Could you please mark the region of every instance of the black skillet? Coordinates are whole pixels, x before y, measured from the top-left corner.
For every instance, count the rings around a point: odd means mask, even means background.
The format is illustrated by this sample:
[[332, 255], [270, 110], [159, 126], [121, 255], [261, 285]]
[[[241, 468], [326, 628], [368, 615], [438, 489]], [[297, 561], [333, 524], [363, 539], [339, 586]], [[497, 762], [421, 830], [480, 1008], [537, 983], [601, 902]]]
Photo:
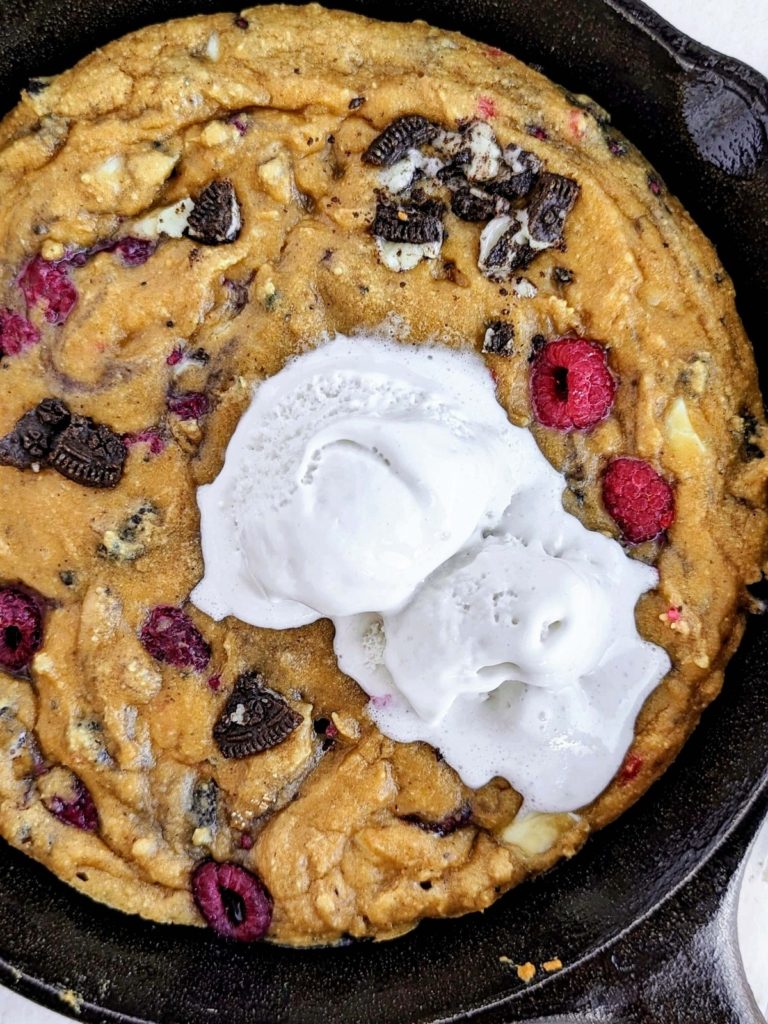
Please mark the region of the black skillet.
[[[110, 911], [78, 895], [18, 852], [3, 846], [0, 879], [0, 976], [5, 984], [61, 1012], [70, 1012], [58, 993], [71, 988], [81, 997], [81, 1021], [159, 1024], [370, 1024], [416, 1024], [471, 1019], [489, 1024], [536, 1021], [629, 1024], [741, 1024], [761, 1019], [744, 982], [735, 945], [733, 905], [738, 865], [768, 805], [768, 629], [755, 619], [729, 669], [724, 693], [711, 708], [677, 762], [643, 800], [615, 824], [593, 838], [576, 860], [509, 894], [488, 912], [455, 921], [429, 922], [399, 941], [311, 951], [223, 946], [202, 930], [160, 927]], [[740, 311], [756, 347], [764, 384], [768, 381], [768, 355], [763, 348], [768, 312], [768, 83], [753, 71], [691, 42], [635, 0], [391, 0], [385, 3], [346, 0], [341, 7], [404, 21], [418, 16], [509, 50], [576, 92], [587, 92], [614, 114], [614, 122], [648, 155], [718, 248], [738, 288]], [[0, 4], [0, 104], [8, 110], [28, 76], [61, 71], [96, 46], [146, 23], [218, 8], [216, 0], [28, 0], [22, 5], [4, 0]], [[557, 955], [566, 967], [525, 987], [500, 957], [540, 963]]]

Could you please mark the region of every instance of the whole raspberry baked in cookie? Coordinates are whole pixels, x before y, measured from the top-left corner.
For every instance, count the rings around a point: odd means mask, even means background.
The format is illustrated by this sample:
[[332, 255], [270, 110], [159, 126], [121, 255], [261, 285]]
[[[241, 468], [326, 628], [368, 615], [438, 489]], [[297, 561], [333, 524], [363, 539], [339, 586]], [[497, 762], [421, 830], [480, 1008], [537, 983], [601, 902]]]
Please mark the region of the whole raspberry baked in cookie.
[[[522, 879], [548, 868], [629, 807], [670, 763], [721, 685], [765, 557], [765, 423], [752, 352], [735, 311], [733, 289], [711, 246], [641, 157], [588, 98], [570, 95], [509, 55], [424, 24], [386, 24], [312, 7], [266, 7], [149, 27], [104, 48], [56, 78], [36, 82], [0, 126], [0, 834], [74, 887], [112, 906], [162, 922], [208, 926], [225, 939], [306, 945], [402, 934], [422, 919], [481, 910]], [[659, 572], [634, 609], [639, 637], [667, 653], [670, 668], [628, 720], [635, 726], [605, 787], [585, 803], [538, 806], [500, 774], [472, 787], [433, 744], [393, 739], [380, 703], [338, 667], [331, 618], [271, 629], [230, 614], [216, 620], [189, 598], [204, 576], [197, 489], [216, 480], [257, 386], [330, 337], [385, 334], [393, 345], [435, 345], [483, 359], [511, 428], [523, 428], [562, 478], [564, 508], [586, 528], [623, 545], [623, 562]], [[442, 554], [428, 572], [447, 572]]]

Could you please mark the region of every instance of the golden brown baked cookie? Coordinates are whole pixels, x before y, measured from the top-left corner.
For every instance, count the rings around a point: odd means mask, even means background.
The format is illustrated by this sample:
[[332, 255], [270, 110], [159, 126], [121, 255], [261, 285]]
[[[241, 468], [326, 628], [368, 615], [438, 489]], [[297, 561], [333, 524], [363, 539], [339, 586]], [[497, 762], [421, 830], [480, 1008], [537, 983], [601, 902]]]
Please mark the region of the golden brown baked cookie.
[[[196, 870], [198, 903], [213, 914], [225, 891], [232, 935], [306, 945], [362, 936], [393, 937], [427, 916], [455, 915], [485, 907], [512, 885], [574, 853], [589, 834], [627, 808], [669, 764], [722, 682], [723, 670], [741, 635], [750, 582], [759, 578], [766, 537], [764, 420], [752, 353], [734, 308], [733, 289], [712, 248], [653, 171], [586, 98], [571, 96], [507, 54], [422, 24], [383, 24], [314, 6], [262, 8], [153, 26], [117, 41], [51, 81], [35, 83], [0, 126], [0, 435], [0, 738], [0, 830], [6, 839], [97, 900], [164, 922], [203, 924], [190, 887]], [[184, 602], [202, 573], [195, 488], [213, 479], [254, 384], [325, 333], [377, 326], [394, 315], [402, 338], [483, 349], [512, 422], [531, 427], [544, 453], [569, 479], [565, 505], [589, 527], [620, 535], [602, 497], [605, 468], [619, 455], [642, 459], [673, 488], [675, 517], [666, 535], [632, 547], [633, 556], [658, 564], [660, 583], [636, 608], [640, 632], [669, 652], [674, 668], [645, 704], [624, 767], [603, 795], [576, 815], [539, 815], [515, 821], [521, 798], [500, 779], [473, 793], [428, 746], [384, 739], [366, 716], [364, 693], [336, 668], [329, 622], [283, 632], [257, 629], [231, 619], [216, 624]], [[547, 339], [576, 336], [606, 345], [617, 386], [612, 411], [591, 430], [561, 431], [536, 423], [530, 400], [530, 359]], [[478, 267], [482, 225], [521, 210], [540, 225], [523, 238], [528, 252], [504, 250]], [[237, 703], [271, 723], [239, 756], [225, 756], [226, 716], [243, 719]], [[411, 149], [438, 157], [437, 142], [455, 165], [441, 176], [401, 163], [397, 182], [381, 175]], [[507, 156], [498, 167], [468, 169], [468, 160], [488, 158], [489, 137], [487, 124]]]

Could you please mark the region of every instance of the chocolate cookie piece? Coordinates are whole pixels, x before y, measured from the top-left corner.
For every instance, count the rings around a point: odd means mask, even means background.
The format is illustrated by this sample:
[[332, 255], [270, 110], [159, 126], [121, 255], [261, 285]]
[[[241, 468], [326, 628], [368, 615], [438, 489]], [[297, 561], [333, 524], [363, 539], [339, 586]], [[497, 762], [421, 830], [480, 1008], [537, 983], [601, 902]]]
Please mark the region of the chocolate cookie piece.
[[22, 470], [30, 468], [34, 464], [45, 464], [56, 436], [69, 425], [71, 418], [70, 412], [64, 403], [58, 400], [49, 398], [43, 400], [34, 408], [21, 417], [11, 432], [0, 440], [0, 465], [7, 465]]
[[420, 203], [396, 204], [380, 197], [377, 203], [375, 219], [371, 227], [371, 234], [390, 242], [418, 244], [441, 243], [443, 238], [443, 228], [442, 219], [445, 207], [441, 201], [429, 200]]
[[235, 241], [239, 235], [242, 225], [241, 210], [233, 184], [229, 179], [221, 179], [210, 182], [195, 200], [195, 205], [188, 218], [187, 236], [206, 245], [228, 244]]
[[218, 819], [219, 801], [219, 788], [214, 778], [199, 780], [192, 793], [190, 812], [197, 827], [212, 828], [216, 825]]
[[492, 196], [467, 188], [463, 188], [454, 192], [451, 198], [451, 210], [456, 216], [465, 221], [474, 222], [488, 221], [496, 215], [497, 200]]
[[518, 147], [507, 146], [504, 152], [505, 167], [496, 178], [484, 184], [485, 189], [492, 194], [502, 196], [510, 200], [522, 198], [528, 195], [536, 182], [543, 166], [541, 160], [533, 154]]
[[362, 158], [364, 162], [375, 166], [384, 167], [390, 166], [404, 156], [408, 149], [420, 146], [432, 140], [441, 131], [439, 127], [421, 115], [406, 115], [397, 118], [381, 133], [377, 136], [363, 154]]
[[67, 427], [55, 436], [48, 458], [48, 464], [66, 478], [88, 487], [103, 488], [113, 488], [120, 480], [128, 450], [122, 438], [105, 425], [96, 423], [91, 418], [74, 415]]
[[764, 458], [764, 453], [762, 449], [754, 440], [759, 437], [758, 428], [758, 420], [747, 408], [741, 408], [740, 413], [743, 424], [743, 443], [742, 447], [744, 456], [747, 461], [751, 460]]
[[513, 354], [514, 326], [512, 322], [496, 320], [487, 324], [482, 349], [483, 353], [507, 356]]
[[561, 241], [566, 217], [573, 207], [580, 192], [580, 186], [572, 179], [559, 175], [546, 172], [540, 175], [530, 194], [528, 208], [528, 223], [530, 236], [535, 241], [554, 245]]
[[213, 734], [214, 739], [225, 758], [241, 758], [257, 754], [276, 746], [288, 737], [302, 723], [302, 716], [293, 710], [282, 696], [267, 687], [260, 672], [252, 670], [242, 674], [235, 683], [234, 689], [214, 727]]
[[494, 281], [508, 280], [516, 270], [523, 269], [528, 266], [537, 254], [537, 250], [529, 244], [524, 222], [518, 215], [496, 218], [490, 222], [481, 234], [478, 267], [485, 276]]

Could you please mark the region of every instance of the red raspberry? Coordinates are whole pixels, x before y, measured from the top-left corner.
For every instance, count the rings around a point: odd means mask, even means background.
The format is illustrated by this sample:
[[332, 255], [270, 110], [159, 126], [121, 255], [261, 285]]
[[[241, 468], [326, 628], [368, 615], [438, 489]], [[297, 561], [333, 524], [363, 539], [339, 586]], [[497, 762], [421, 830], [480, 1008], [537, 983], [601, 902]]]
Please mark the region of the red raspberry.
[[203, 393], [197, 392], [168, 393], [166, 404], [169, 411], [177, 416], [182, 420], [199, 419], [206, 415], [210, 407], [209, 398]]
[[612, 461], [604, 472], [602, 485], [603, 501], [608, 512], [619, 526], [625, 539], [632, 543], [638, 543], [656, 538], [673, 523], [675, 516], [674, 495], [670, 484], [647, 463], [637, 458], [621, 457]]
[[190, 668], [199, 671], [205, 670], [210, 660], [211, 647], [194, 624], [181, 609], [173, 606], [163, 605], [154, 608], [147, 617], [141, 629], [140, 636], [141, 642], [150, 655], [160, 661], [182, 669]]
[[55, 794], [49, 798], [43, 800], [43, 804], [50, 813], [63, 823], [87, 832], [97, 832], [99, 825], [99, 821], [97, 809], [90, 793], [81, 780], [76, 776], [72, 774], [68, 791], [61, 794]]
[[42, 602], [20, 588], [3, 586], [0, 590], [0, 668], [14, 672], [24, 670], [34, 655], [41, 648], [43, 640], [43, 625]]
[[139, 266], [145, 263], [154, 252], [156, 248], [156, 243], [150, 240], [127, 236], [118, 240], [114, 246], [114, 250], [120, 257], [124, 265], [131, 267]]
[[601, 345], [583, 338], [564, 338], [548, 342], [542, 347], [532, 362], [530, 384], [533, 410], [537, 420], [545, 426], [565, 431], [590, 429], [607, 416], [613, 404], [616, 384], [607, 364], [607, 352]]
[[196, 904], [209, 927], [222, 938], [243, 942], [257, 941], [263, 938], [269, 928], [272, 917], [272, 898], [259, 878], [248, 870], [232, 863], [218, 863], [209, 860], [198, 866], [192, 874], [192, 891]]
[[11, 356], [16, 355], [40, 340], [40, 330], [25, 317], [7, 308], [0, 309], [0, 356]]
[[77, 300], [78, 294], [75, 286], [68, 276], [68, 264], [65, 259], [57, 262], [48, 261], [37, 255], [25, 266], [20, 275], [18, 281], [29, 309], [42, 302], [46, 320], [53, 324], [61, 324], [66, 321]]

